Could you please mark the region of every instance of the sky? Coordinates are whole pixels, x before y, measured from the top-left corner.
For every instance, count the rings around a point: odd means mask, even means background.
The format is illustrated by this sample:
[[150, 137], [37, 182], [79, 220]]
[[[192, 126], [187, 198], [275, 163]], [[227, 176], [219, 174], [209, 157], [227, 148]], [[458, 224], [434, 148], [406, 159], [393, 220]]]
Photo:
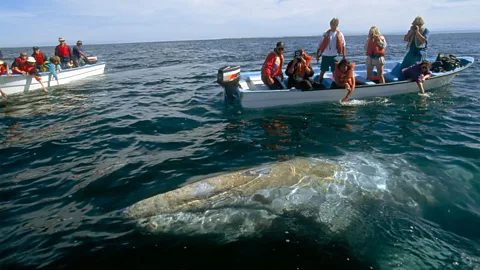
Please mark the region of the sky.
[[367, 34], [370, 27], [376, 25], [382, 33], [405, 33], [416, 16], [422, 16], [432, 33], [444, 31], [458, 32], [469, 31], [480, 31], [479, 17], [480, 0], [332, 0], [328, 1], [318, 0], [123, 0], [0, 0], [0, 16], [2, 20], [0, 48], [4, 47], [57, 45], [58, 36], [64, 37], [70, 45], [81, 39], [84, 45], [93, 44], [211, 39], [229, 38], [298, 36], [308, 36], [321, 35], [329, 26], [329, 21], [337, 16], [340, 20], [339, 30], [346, 34]]

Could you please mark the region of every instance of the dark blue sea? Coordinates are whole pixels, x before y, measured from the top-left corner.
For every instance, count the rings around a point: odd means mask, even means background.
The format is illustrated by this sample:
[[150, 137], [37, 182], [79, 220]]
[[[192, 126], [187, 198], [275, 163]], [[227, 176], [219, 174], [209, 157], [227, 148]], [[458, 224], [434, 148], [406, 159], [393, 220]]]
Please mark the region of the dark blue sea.
[[[13, 269], [279, 269], [480, 269], [480, 139], [479, 62], [458, 75], [450, 85], [437, 89], [427, 99], [415, 93], [389, 97], [360, 100], [349, 106], [332, 103], [249, 111], [224, 107], [221, 86], [215, 83], [217, 69], [227, 64], [240, 65], [243, 71], [259, 70], [265, 57], [279, 40], [286, 43], [286, 61], [292, 58], [295, 49], [302, 48], [311, 53], [315, 51], [319, 38], [242, 39], [100, 45], [84, 45], [86, 52], [107, 63], [105, 75], [50, 89], [48, 95], [37, 91], [0, 101], [0, 269]], [[147, 233], [122, 214], [125, 208], [148, 197], [169, 191], [206, 176], [291, 159], [296, 157], [318, 158], [350, 168], [359, 187], [381, 186], [390, 199], [384, 197], [357, 203], [355, 210], [332, 209], [331, 216], [356, 221], [341, 233], [333, 236], [312, 220], [290, 217], [289, 221], [255, 235], [247, 235], [226, 241], [214, 235]], [[432, 34], [428, 55], [433, 58], [440, 52], [479, 58], [480, 34]], [[362, 64], [364, 36], [346, 36], [347, 49], [350, 60]], [[406, 51], [402, 36], [386, 36], [388, 42], [387, 59], [401, 59]], [[30, 52], [32, 48], [1, 48], [8, 64], [23, 50]], [[44, 47], [43, 51], [51, 55], [54, 47]]]

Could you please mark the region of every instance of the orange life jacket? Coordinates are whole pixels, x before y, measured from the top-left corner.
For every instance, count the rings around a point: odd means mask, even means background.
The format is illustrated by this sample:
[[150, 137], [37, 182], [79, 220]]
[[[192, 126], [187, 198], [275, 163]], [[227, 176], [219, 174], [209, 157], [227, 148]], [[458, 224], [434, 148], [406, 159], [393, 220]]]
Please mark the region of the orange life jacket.
[[[341, 54], [344, 51], [343, 42], [340, 36], [340, 32], [339, 30], [335, 30], [336, 32], [336, 43], [337, 53]], [[321, 53], [323, 53], [329, 44], [330, 40], [330, 34], [331, 30], [328, 30], [320, 46]]]
[[[367, 56], [384, 56], [385, 54], [385, 49], [380, 47], [374, 38], [369, 38], [368, 43], [368, 45], [366, 53]], [[380, 36], [380, 40], [384, 40], [384, 36]]]
[[337, 61], [335, 68], [334, 74], [335, 82], [336, 82], [338, 86], [342, 87], [343, 86], [347, 83], [351, 86], [353, 86], [354, 75], [354, 71], [355, 63], [350, 63], [350, 64], [346, 72], [342, 72], [339, 67], [339, 63]]
[[306, 74], [306, 66], [302, 64], [298, 64], [298, 65], [295, 71], [295, 75], [300, 78], [304, 79], [304, 78]]

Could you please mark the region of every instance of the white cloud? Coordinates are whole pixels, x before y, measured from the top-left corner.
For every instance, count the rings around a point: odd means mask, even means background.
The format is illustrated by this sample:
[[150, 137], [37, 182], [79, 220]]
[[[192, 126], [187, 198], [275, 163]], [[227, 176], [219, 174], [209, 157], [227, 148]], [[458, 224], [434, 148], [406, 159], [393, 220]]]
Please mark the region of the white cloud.
[[[312, 0], [244, 0], [240, 1], [228, 0], [165, 0], [161, 1], [141, 0], [82, 0], [80, 6], [77, 0], [55, 0], [56, 9], [61, 11], [59, 15], [69, 13], [70, 20], [52, 28], [49, 22], [36, 21], [38, 28], [44, 29], [42, 39], [55, 40], [60, 34], [67, 38], [88, 40], [101, 42], [106, 41], [149, 41], [239, 37], [318, 35], [328, 27], [330, 19], [334, 17], [340, 17], [340, 30], [346, 33], [366, 33], [372, 25], [377, 25], [383, 33], [406, 31], [414, 18], [419, 15], [423, 16], [427, 25], [433, 32], [444, 29], [453, 30], [464, 30], [479, 29], [477, 22], [479, 16], [476, 12], [480, 7], [480, 1], [476, 0], [455, 1], [447, 0], [399, 0], [391, 1], [369, 0], [339, 0], [335, 2], [322, 0], [318, 1]], [[25, 12], [15, 16], [28, 16], [29, 12]]]

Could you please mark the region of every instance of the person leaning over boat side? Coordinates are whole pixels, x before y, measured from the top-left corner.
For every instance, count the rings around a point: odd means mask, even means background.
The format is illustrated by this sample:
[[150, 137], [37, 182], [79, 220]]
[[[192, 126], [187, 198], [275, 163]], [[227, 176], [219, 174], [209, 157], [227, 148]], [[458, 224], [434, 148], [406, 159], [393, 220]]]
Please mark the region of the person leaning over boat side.
[[418, 16], [413, 21], [409, 31], [404, 37], [404, 41], [408, 42], [407, 47], [408, 51], [403, 60], [401, 66], [402, 69], [410, 66], [418, 62], [426, 59], [428, 40], [430, 33], [429, 29], [424, 26], [424, 21], [422, 17]]
[[[9, 71], [9, 68], [7, 63], [0, 58], [0, 76], [4, 75], [4, 74], [10, 77], [11, 76], [12, 76]], [[0, 93], [2, 97], [6, 99], [8, 97], [6, 93], [0, 88]], [[1, 53], [0, 55], [1, 57]]]
[[424, 60], [418, 62], [411, 66], [403, 69], [402, 70], [403, 75], [408, 79], [415, 80], [419, 89], [422, 94], [426, 94], [423, 86], [423, 82], [429, 78], [431, 77], [431, 73], [430, 68], [431, 68], [431, 64], [428, 60]]
[[84, 54], [83, 49], [82, 42], [83, 41], [79, 40], [77, 41], [77, 45], [73, 47], [73, 55], [72, 60], [73, 58], [73, 63], [74, 67], [79, 67], [85, 65], [87, 62], [88, 64], [88, 59], [86, 55]]
[[354, 74], [354, 70], [355, 64], [350, 62], [346, 59], [342, 59], [339, 63], [336, 63], [336, 67], [334, 73], [334, 83], [332, 83], [332, 88], [339, 87], [344, 87], [347, 92], [346, 96], [342, 99], [342, 102], [347, 102], [349, 97], [352, 95], [355, 89], [356, 85]]
[[330, 22], [330, 29], [323, 33], [323, 39], [319, 43], [316, 53], [317, 64], [321, 55], [322, 58], [320, 68], [319, 82], [321, 83], [323, 79], [325, 73], [330, 69], [333, 74], [335, 67], [335, 63], [338, 63], [337, 56], [338, 54], [342, 54], [344, 60], [346, 57], [346, 50], [345, 48], [346, 44], [344, 36], [338, 29], [339, 22], [339, 18], [333, 18]]
[[35, 58], [36, 61], [37, 69], [40, 69], [41, 65], [46, 61], [47, 61], [48, 57], [43, 53], [45, 52], [41, 52], [39, 47], [35, 46], [33, 48], [33, 53], [31, 56]]
[[368, 37], [365, 43], [364, 47], [366, 51], [367, 59], [366, 57], [367, 79], [372, 80], [373, 67], [376, 67], [378, 79], [381, 84], [385, 83], [383, 72], [383, 68], [385, 64], [385, 49], [387, 45], [385, 37], [381, 34], [376, 26], [372, 26], [369, 31]]
[[278, 42], [275, 49], [270, 53], [267, 56], [262, 67], [261, 78], [264, 84], [271, 90], [284, 89], [284, 87], [282, 84], [284, 78], [282, 69], [284, 61], [283, 54], [285, 47], [283, 42]]
[[26, 73], [22, 71], [25, 65], [26, 65], [27, 57], [27, 53], [25, 52], [21, 52], [19, 57], [15, 58], [11, 66], [13, 75], [14, 74], [24, 74]]
[[59, 85], [59, 81], [58, 74], [62, 70], [61, 67], [60, 62], [61, 64], [60, 58], [57, 56], [54, 56], [50, 57], [50, 60], [45, 61], [41, 67], [41, 71], [44, 72], [49, 72], [56, 79], [57, 83], [57, 85]]
[[57, 40], [61, 43], [55, 47], [55, 56], [59, 56], [61, 61], [62, 68], [68, 68], [72, 66], [73, 62], [72, 57], [73, 53], [69, 46], [65, 43], [65, 39], [61, 37]]
[[[324, 89], [323, 85], [317, 82], [314, 82], [311, 78], [314, 74], [314, 70], [310, 67], [311, 57], [305, 54], [303, 49], [295, 51], [294, 60], [290, 61], [285, 72], [288, 77], [288, 88], [294, 87], [303, 91], [306, 91], [314, 89]], [[310, 58], [310, 61], [306, 61]]]

